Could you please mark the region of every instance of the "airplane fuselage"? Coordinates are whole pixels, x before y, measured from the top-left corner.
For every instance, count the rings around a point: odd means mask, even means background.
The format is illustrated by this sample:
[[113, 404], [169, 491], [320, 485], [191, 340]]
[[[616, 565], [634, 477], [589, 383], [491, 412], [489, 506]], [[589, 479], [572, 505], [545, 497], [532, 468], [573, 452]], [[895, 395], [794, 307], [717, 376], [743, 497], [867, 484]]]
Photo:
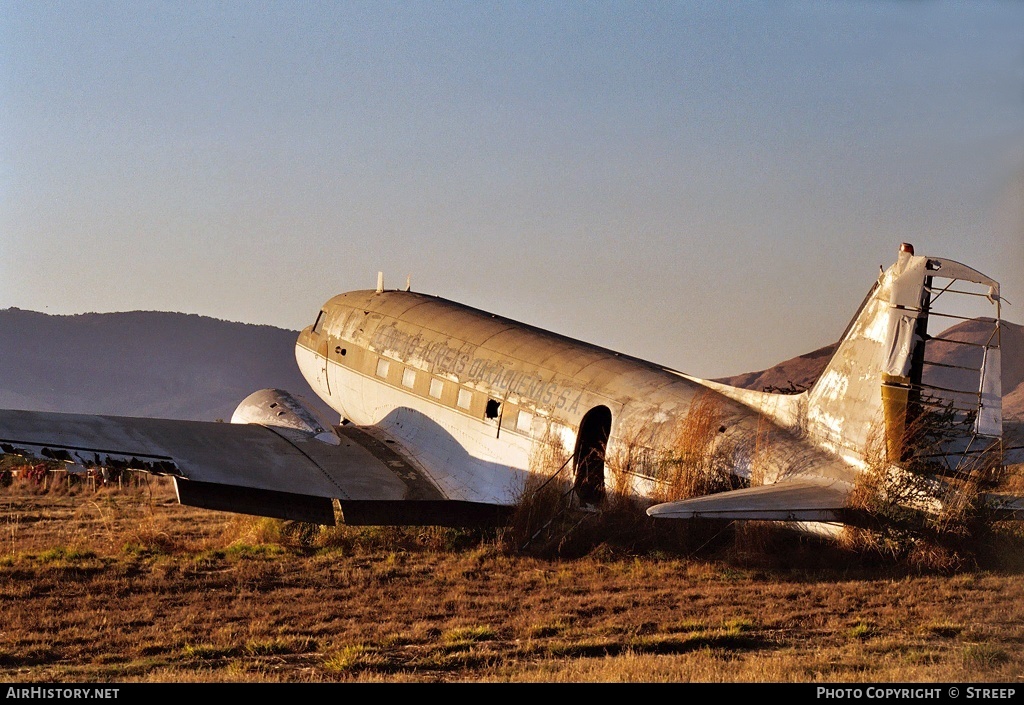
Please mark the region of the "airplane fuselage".
[[[324, 304], [315, 324], [302, 331], [295, 346], [298, 365], [313, 389], [347, 421], [383, 430], [406, 447], [416, 447], [416, 458], [448, 498], [511, 504], [521, 495], [530, 472], [551, 473], [551, 457], [569, 460], [578, 492], [596, 499], [610, 488], [659, 498], [676, 479], [668, 476], [683, 461], [688, 434], [701, 424], [714, 423], [701, 442], [706, 452], [716, 448], [735, 475], [761, 472], [772, 481], [787, 471], [775, 458], [805, 459], [811, 454], [816, 465], [832, 465], [845, 477], [843, 465], [767, 422], [758, 411], [716, 392], [714, 386], [661, 366], [433, 296], [413, 292], [364, 290], [340, 294]], [[757, 468], [757, 441], [772, 436], [773, 451], [784, 445], [789, 452], [772, 454]]]

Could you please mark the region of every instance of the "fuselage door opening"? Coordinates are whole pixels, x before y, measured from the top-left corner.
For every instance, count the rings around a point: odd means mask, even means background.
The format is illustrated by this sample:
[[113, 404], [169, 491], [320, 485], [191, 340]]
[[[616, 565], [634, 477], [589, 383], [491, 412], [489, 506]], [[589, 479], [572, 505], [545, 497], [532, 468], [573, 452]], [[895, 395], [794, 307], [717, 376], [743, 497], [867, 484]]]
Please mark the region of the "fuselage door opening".
[[586, 504], [599, 504], [605, 497], [605, 456], [607, 443], [611, 432], [612, 415], [609, 408], [602, 405], [590, 409], [581, 420], [574, 455], [575, 478], [574, 489], [581, 503]]

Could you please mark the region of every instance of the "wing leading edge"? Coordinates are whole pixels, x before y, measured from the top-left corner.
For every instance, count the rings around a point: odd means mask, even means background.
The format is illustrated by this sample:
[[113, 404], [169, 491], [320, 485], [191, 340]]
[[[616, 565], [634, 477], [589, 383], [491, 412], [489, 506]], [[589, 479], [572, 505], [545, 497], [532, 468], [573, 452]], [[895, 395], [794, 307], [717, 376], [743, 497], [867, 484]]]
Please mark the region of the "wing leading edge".
[[89, 467], [125, 468], [173, 477], [180, 503], [206, 508], [331, 525], [337, 523], [336, 508], [346, 524], [425, 524], [450, 525], [499, 523], [508, 507], [448, 499], [400, 448], [382, 443], [356, 427], [342, 427], [338, 445], [325, 443], [300, 430], [257, 425], [9, 410], [0, 410], [0, 451], [65, 461]]

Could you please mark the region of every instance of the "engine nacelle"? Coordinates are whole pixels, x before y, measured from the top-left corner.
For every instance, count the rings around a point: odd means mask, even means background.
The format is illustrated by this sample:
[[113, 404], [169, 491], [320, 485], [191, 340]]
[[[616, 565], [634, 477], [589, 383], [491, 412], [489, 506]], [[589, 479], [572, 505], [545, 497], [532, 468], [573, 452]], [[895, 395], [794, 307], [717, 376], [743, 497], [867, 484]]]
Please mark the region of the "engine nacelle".
[[231, 418], [231, 423], [254, 424], [298, 430], [309, 434], [318, 440], [333, 445], [340, 445], [340, 440], [328, 421], [287, 392], [282, 390], [269, 388], [257, 391], [249, 395], [238, 405]]

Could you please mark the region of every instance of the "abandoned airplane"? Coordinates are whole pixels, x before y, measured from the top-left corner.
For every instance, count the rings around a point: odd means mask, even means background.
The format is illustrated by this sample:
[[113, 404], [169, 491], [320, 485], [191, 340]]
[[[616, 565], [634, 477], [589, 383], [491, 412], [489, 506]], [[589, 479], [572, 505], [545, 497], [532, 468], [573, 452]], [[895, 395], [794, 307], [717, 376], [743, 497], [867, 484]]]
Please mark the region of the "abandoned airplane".
[[[947, 259], [918, 256], [904, 243], [894, 264], [881, 273], [848, 327], [832, 360], [812, 388], [792, 394], [751, 391], [712, 382], [430, 295], [382, 288], [341, 294], [327, 301], [295, 343], [296, 362], [314, 391], [339, 414], [338, 420], [320, 418], [297, 398], [281, 390], [258, 390], [238, 405], [230, 424], [8, 410], [0, 411], [0, 450], [87, 466], [129, 468], [172, 476], [181, 504], [324, 524], [494, 525], [503, 522], [540, 473], [564, 472], [576, 501], [597, 506], [611, 489], [635, 495], [654, 518], [710, 517], [783, 521], [811, 527], [837, 527], [851, 519], [850, 497], [862, 472], [881, 455], [888, 467], [901, 468], [909, 459], [908, 427], [938, 410], [957, 431], [934, 444], [928, 457], [936, 483], [960, 471], [971, 458], [999, 451], [1001, 443], [999, 283], [967, 266]], [[950, 366], [928, 360], [928, 319], [941, 315], [935, 305], [957, 297], [971, 297], [990, 309], [991, 336], [977, 348], [976, 365]], [[709, 494], [689, 496], [679, 490], [680, 474], [713, 466], [729, 480]], [[678, 447], [686, 428], [711, 423], [696, 452]], [[928, 368], [937, 365], [964, 379], [929, 384]], [[538, 457], [559, 458], [562, 466], [538, 463]]]

